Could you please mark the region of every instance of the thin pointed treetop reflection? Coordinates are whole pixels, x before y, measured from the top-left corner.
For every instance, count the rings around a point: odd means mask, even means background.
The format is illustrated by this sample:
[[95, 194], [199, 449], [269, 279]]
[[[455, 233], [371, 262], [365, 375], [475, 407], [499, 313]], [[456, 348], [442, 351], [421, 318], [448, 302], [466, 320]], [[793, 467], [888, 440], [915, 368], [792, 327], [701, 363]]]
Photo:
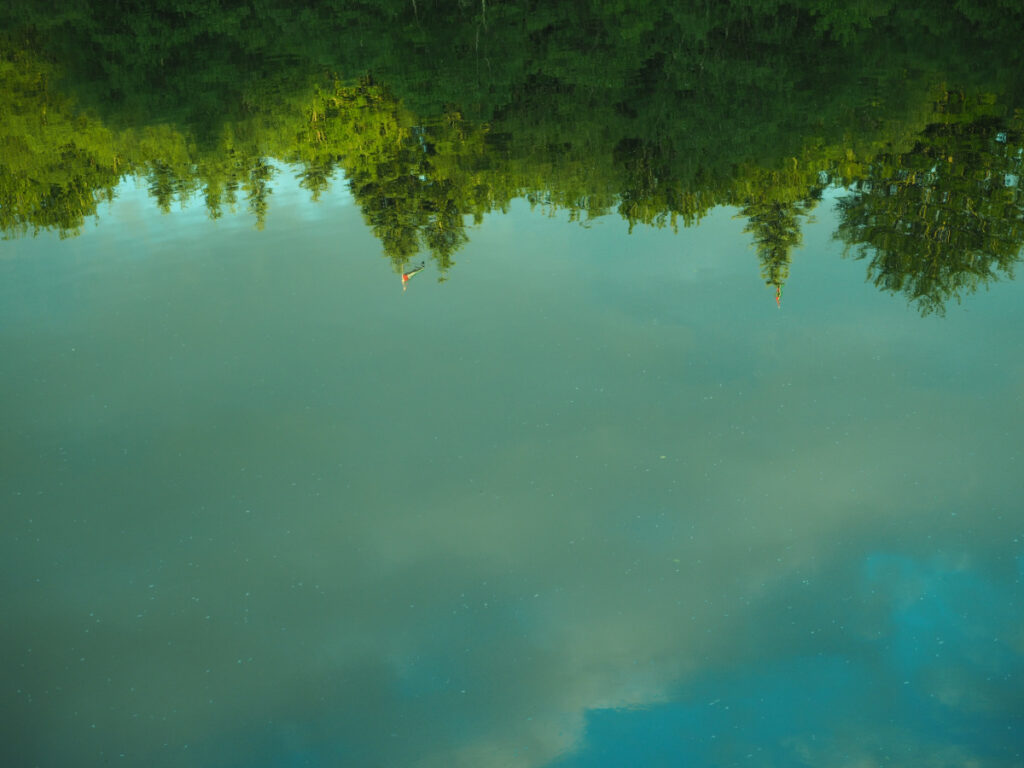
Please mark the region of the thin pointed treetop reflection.
[[[255, 6], [197, 0], [174, 4], [144, 1], [115, 8], [106, 3], [11, 4], [0, 10], [0, 135], [9, 149], [0, 160], [0, 226], [8, 236], [49, 229], [72, 235], [125, 176], [144, 177], [162, 211], [201, 195], [212, 218], [243, 198], [259, 228], [272, 214], [273, 160], [292, 166], [315, 201], [343, 177], [398, 274], [425, 251], [445, 276], [468, 238], [466, 226], [520, 198], [578, 221], [618, 212], [631, 226], [691, 226], [717, 205], [735, 206], [747, 217], [764, 279], [780, 300], [793, 252], [801, 246], [801, 222], [828, 183], [855, 188], [838, 235], [871, 262], [872, 281], [933, 309], [996, 276], [1009, 275], [1022, 243], [1017, 187], [967, 189], [969, 178], [1019, 178], [1012, 155], [1021, 147], [1017, 109], [1024, 103], [1016, 76], [1023, 56], [1014, 31], [1024, 26], [1024, 11], [993, 2], [903, 5], [884, 1], [838, 8], [820, 1], [745, 0], [716, 7], [656, 0], [635, 8], [626, 23], [618, 9], [581, 1], [546, 5], [508, 1], [476, 6], [454, 2], [319, 3], [310, 15], [274, 0]], [[924, 181], [941, 148], [934, 142], [952, 128], [979, 137], [1005, 136], [1003, 159], [950, 146], [957, 187], [944, 165], [935, 184]], [[914, 237], [932, 249], [907, 260], [900, 255]], [[949, 195], [968, 210], [954, 210], [935, 196]], [[935, 84], [961, 82], [958, 91]]]

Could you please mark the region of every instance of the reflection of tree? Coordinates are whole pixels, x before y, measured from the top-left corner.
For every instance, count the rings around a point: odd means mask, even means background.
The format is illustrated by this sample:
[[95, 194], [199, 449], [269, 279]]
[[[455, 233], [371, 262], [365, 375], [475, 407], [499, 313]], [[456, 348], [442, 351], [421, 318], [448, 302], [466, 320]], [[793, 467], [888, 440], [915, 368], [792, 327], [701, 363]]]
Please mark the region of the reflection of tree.
[[436, 209], [431, 212], [422, 230], [422, 236], [433, 257], [443, 271], [449, 269], [453, 264], [452, 258], [456, 251], [468, 241], [463, 222], [463, 215], [456, 201], [448, 197], [435, 201]]
[[24, 47], [0, 44], [0, 214], [0, 233], [7, 236], [54, 229], [61, 237], [76, 234], [87, 217], [95, 216], [99, 203], [114, 199], [114, 190], [127, 168], [115, 149], [112, 134], [101, 122], [84, 115], [74, 115], [72, 100], [52, 86], [53, 70]]
[[270, 181], [274, 174], [274, 167], [262, 158], [256, 158], [251, 167], [245, 188], [249, 210], [255, 216], [257, 229], [263, 229], [265, 222], [268, 205], [268, 199], [272, 191]]
[[777, 296], [781, 295], [781, 290], [788, 278], [792, 250], [802, 244], [802, 236], [798, 216], [802, 211], [793, 203], [772, 202], [750, 203], [741, 210], [741, 215], [748, 219], [748, 224], [744, 231], [753, 235], [754, 241], [761, 267], [760, 273], [766, 284], [774, 288]]
[[[935, 145], [942, 128], [921, 138], [921, 168], [901, 153], [930, 122], [970, 122], [1013, 105], [1010, 86], [987, 70], [983, 100], [931, 92], [931, 72], [936, 45], [895, 45], [922, 35], [952, 43], [943, 52], [944, 73], [966, 71], [981, 59], [1011, 64], [1022, 54], [994, 27], [961, 35], [934, 21], [962, 16], [976, 26], [1003, 13], [956, 9], [934, 17], [886, 0], [863, 0], [840, 12], [824, 0], [735, 0], [715, 10], [667, 0], [644, 2], [625, 22], [617, 4], [574, 2], [536, 5], [513, 0], [485, 5], [387, 0], [371, 5], [324, 0], [314, 12], [295, 14], [280, 0], [247, 5], [190, 0], [173, 5], [146, 0], [114, 6], [94, 0], [57, 0], [43, 13], [24, 3], [0, 9], [0, 47], [0, 225], [6, 233], [51, 228], [71, 234], [126, 174], [144, 179], [161, 211], [199, 195], [213, 219], [242, 199], [260, 228], [268, 215], [274, 159], [291, 165], [314, 201], [343, 176], [397, 271], [425, 249], [445, 272], [467, 239], [466, 222], [503, 209], [517, 196], [578, 221], [616, 212], [633, 226], [691, 226], [717, 205], [737, 206], [747, 218], [766, 282], [780, 290], [800, 238], [800, 220], [813, 206], [824, 179], [843, 185], [870, 180], [857, 188], [864, 215], [848, 200], [845, 235], [876, 250], [878, 284], [899, 291], [906, 286], [872, 237], [880, 207], [903, 204], [902, 227], [923, 204], [933, 216], [938, 193], [922, 180], [939, 154], [956, 156], [954, 166], [964, 178], [991, 170], [983, 156]], [[932, 246], [994, 252], [963, 239], [970, 226], [951, 213], [941, 222], [922, 219], [914, 236]], [[989, 237], [1000, 225], [994, 199], [974, 192], [969, 203], [985, 207]], [[993, 41], [981, 54], [964, 40], [979, 34]], [[888, 197], [881, 189], [889, 178], [904, 186]], [[936, 292], [921, 283], [910, 294], [925, 296]], [[52, 86], [59, 81], [75, 94], [74, 100]], [[333, 72], [359, 75], [342, 82]], [[1003, 206], [1011, 220], [1020, 209]]]
[[400, 270], [419, 250], [419, 229], [423, 212], [416, 195], [417, 181], [413, 176], [398, 179], [393, 179], [388, 183], [371, 183], [360, 184], [357, 179], [352, 182], [353, 192], [374, 235], [380, 240], [385, 252]]
[[801, 247], [803, 241], [800, 218], [807, 218], [821, 199], [823, 186], [820, 180], [809, 181], [808, 174], [797, 172], [794, 166], [783, 171], [769, 172], [755, 169], [748, 172], [748, 183], [741, 188], [740, 215], [748, 220], [745, 232], [752, 235], [760, 264], [760, 273], [766, 284], [775, 289], [776, 301], [780, 299], [783, 286], [788, 278], [793, 249]]
[[318, 202], [324, 192], [328, 190], [334, 175], [334, 162], [313, 162], [306, 166], [301, 173], [299, 186], [309, 192], [313, 202]]
[[161, 212], [168, 214], [171, 210], [172, 204], [176, 201], [183, 205], [197, 188], [195, 181], [179, 173], [167, 163], [160, 160], [156, 160], [150, 164], [146, 174], [147, 184], [149, 193], [154, 199]]
[[619, 197], [618, 212], [629, 222], [631, 230], [637, 224], [659, 227], [669, 225], [675, 228], [681, 220], [683, 226], [694, 226], [714, 206], [728, 201], [721, 184], [715, 184], [704, 178], [687, 184], [671, 171], [676, 164], [674, 154], [652, 144], [633, 140], [621, 141], [614, 152], [614, 160], [622, 177], [623, 189]]
[[449, 182], [434, 182], [424, 177], [405, 175], [385, 182], [360, 184], [358, 179], [353, 180], [352, 189], [375, 236], [379, 238], [387, 255], [400, 271], [425, 246], [443, 272], [453, 265], [452, 256], [468, 239], [458, 198], [460, 190]]
[[443, 273], [453, 264], [452, 256], [467, 240], [462, 216], [473, 212], [469, 190], [455, 178], [441, 178], [432, 165], [438, 139], [450, 138], [444, 124], [432, 128], [417, 127], [399, 133], [387, 150], [355, 158], [349, 170], [350, 188], [363, 211], [364, 217], [399, 272], [423, 247], [427, 248]]
[[1022, 165], [1020, 143], [988, 119], [971, 123], [934, 126], [922, 135], [916, 147], [909, 153], [877, 157], [866, 179], [854, 184], [854, 194], [838, 203], [842, 221], [836, 234], [857, 258], [868, 260], [868, 279], [882, 290], [903, 294], [924, 313], [942, 313], [947, 302], [970, 293], [1002, 276], [1010, 277], [1024, 245], [1024, 201], [1019, 188]]

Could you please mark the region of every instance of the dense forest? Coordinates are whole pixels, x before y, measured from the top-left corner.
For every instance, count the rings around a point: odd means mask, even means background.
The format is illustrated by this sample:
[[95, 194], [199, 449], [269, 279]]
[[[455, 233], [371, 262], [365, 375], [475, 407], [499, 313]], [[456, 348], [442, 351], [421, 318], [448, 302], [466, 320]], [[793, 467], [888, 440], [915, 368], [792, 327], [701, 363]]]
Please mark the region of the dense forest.
[[1007, 1], [904, 4], [886, 0], [860, 0], [841, 6], [824, 0], [703, 2], [385, 0], [372, 3], [203, 0], [59, 0], [45, 5], [15, 0], [0, 10], [0, 228], [8, 238], [49, 230], [72, 236], [126, 176], [143, 178], [161, 211], [200, 196], [212, 218], [244, 205], [259, 228], [269, 214], [275, 172], [294, 170], [314, 201], [334, 183], [347, 183], [384, 252], [400, 270], [425, 250], [445, 272], [467, 239], [466, 226], [520, 198], [578, 219], [617, 214], [634, 226], [690, 226], [717, 205], [734, 206], [745, 218], [765, 282], [780, 294], [806, 217], [831, 185], [846, 187], [837, 235], [879, 288], [904, 295], [923, 312], [941, 312], [948, 302], [1011, 272], [1024, 244], [1024, 201], [1020, 189], [1024, 128], [1020, 33], [1024, 26], [1024, 7]]

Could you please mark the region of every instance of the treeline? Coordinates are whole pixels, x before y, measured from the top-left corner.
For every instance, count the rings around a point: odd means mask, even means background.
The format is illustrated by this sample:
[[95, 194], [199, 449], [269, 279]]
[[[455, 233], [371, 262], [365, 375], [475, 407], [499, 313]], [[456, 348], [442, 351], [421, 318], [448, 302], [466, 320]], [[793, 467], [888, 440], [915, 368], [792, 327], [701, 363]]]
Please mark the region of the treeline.
[[465, 222], [505, 208], [517, 196], [582, 218], [618, 213], [632, 225], [689, 226], [717, 205], [737, 206], [746, 218], [766, 283], [780, 290], [805, 218], [831, 183], [850, 187], [838, 233], [868, 265], [869, 277], [883, 289], [903, 292], [924, 311], [941, 310], [947, 300], [1011, 270], [1022, 246], [1020, 179], [1021, 122], [1018, 83], [1020, 10], [991, 3], [904, 6], [882, 0], [844, 5], [842, 14], [825, 2], [646, 3], [432, 2], [237, 3], [189, 0], [122, 3], [13, 3], [0, 12], [0, 139], [0, 227], [8, 236], [49, 229], [72, 235], [127, 175], [144, 178], [162, 211], [200, 194], [212, 218], [231, 207], [246, 206], [261, 227], [270, 205], [274, 159], [295, 168], [315, 201], [333, 182], [345, 178], [375, 235], [399, 270], [424, 249], [446, 270], [466, 238]]

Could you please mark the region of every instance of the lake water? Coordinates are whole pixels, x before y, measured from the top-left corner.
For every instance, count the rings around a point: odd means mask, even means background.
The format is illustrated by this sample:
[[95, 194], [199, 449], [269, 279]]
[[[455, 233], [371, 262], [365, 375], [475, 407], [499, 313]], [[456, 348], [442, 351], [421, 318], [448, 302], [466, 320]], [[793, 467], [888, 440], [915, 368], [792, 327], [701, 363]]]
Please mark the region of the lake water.
[[1012, 279], [1024, 246], [1024, 8], [1001, 0], [835, 3], [813, 0], [563, 2], [407, 0], [291, 2], [28, 0], [0, 5], [0, 759], [2, 768], [622, 768], [763, 766], [775, 768], [1024, 768], [1024, 286]]
[[210, 222], [200, 201], [163, 215], [130, 180], [77, 238], [49, 234], [3, 243], [0, 252], [0, 496], [3, 500], [3, 727], [7, 765], [296, 766], [1021, 765], [1024, 723], [1024, 454], [1024, 297], [1020, 283], [1002, 282], [928, 318], [864, 280], [864, 262], [846, 259], [833, 235], [839, 189], [829, 189], [796, 250], [780, 306], [757, 273], [757, 257], [735, 209], [716, 208], [694, 229], [634, 229], [616, 217], [577, 224], [520, 201], [476, 226], [445, 283], [432, 265], [403, 285], [342, 186], [312, 205], [283, 166], [275, 183], [275, 209], [262, 232], [242, 213]]

